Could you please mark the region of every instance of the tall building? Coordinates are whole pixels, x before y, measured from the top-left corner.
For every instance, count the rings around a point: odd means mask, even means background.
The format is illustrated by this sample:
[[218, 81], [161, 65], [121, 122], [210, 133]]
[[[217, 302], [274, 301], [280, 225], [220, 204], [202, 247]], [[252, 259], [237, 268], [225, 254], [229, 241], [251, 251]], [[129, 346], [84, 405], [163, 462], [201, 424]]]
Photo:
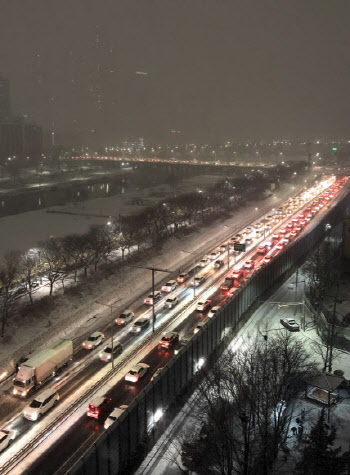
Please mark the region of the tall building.
[[10, 96], [10, 87], [8, 79], [4, 78], [5, 77], [0, 76], [0, 123], [3, 122], [9, 121], [11, 117]]
[[38, 160], [40, 158], [42, 151], [43, 140], [41, 127], [35, 124], [27, 122], [23, 117], [10, 122], [0, 122], [0, 161], [6, 161], [10, 157], [16, 156], [19, 159], [26, 159], [27, 157]]

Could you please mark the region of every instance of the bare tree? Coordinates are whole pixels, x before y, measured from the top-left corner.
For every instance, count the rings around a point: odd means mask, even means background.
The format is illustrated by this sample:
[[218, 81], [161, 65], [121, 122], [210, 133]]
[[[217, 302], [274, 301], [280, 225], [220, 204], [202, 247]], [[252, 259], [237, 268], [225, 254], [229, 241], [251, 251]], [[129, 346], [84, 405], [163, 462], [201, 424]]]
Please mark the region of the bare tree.
[[33, 285], [35, 276], [41, 271], [40, 266], [40, 261], [39, 257], [38, 252], [34, 251], [29, 251], [21, 255], [20, 267], [25, 279], [27, 289], [29, 298], [31, 304], [33, 304]]
[[304, 376], [315, 369], [301, 342], [288, 333], [281, 332], [268, 339], [258, 338], [250, 343], [248, 349], [241, 349], [236, 352], [228, 351], [207, 373], [199, 390], [201, 396], [197, 403], [197, 409], [194, 413], [200, 422], [194, 436], [188, 439], [182, 447], [184, 460], [189, 469], [201, 475], [218, 474], [228, 475], [235, 474], [268, 473], [286, 437], [290, 414], [286, 407], [298, 393]]
[[64, 254], [61, 240], [57, 238], [50, 238], [50, 239], [40, 244], [42, 251], [42, 255], [46, 272], [46, 275], [49, 281], [50, 285], [50, 290], [49, 294], [52, 295], [54, 286], [56, 282], [62, 279], [64, 264]]
[[20, 253], [12, 252], [5, 255], [4, 260], [4, 264], [0, 270], [0, 290], [1, 308], [2, 306], [1, 315], [1, 337], [3, 337], [5, 332], [5, 327], [8, 319], [9, 311], [16, 297], [15, 292], [15, 286], [20, 280]]

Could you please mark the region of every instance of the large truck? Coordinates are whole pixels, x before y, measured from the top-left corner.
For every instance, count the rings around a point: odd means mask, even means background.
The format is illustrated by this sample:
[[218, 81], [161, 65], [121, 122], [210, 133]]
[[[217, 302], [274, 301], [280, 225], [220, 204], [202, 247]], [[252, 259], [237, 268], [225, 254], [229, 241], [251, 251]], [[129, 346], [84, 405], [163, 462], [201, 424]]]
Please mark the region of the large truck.
[[52, 346], [36, 353], [19, 367], [17, 374], [13, 382], [13, 394], [17, 396], [26, 397], [29, 392], [39, 386], [43, 385], [46, 381], [60, 372], [62, 368], [68, 364], [73, 359], [73, 342], [70, 340], [61, 340]]

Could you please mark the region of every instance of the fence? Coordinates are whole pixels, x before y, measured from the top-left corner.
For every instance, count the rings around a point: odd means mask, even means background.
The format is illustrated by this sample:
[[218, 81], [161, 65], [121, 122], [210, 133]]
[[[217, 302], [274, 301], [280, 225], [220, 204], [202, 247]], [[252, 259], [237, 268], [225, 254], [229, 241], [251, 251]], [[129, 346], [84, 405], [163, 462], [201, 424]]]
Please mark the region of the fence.
[[115, 475], [122, 472], [135, 458], [137, 454], [144, 453], [148, 443], [153, 437], [152, 430], [157, 424], [158, 416], [171, 408], [180, 394], [184, 392], [192, 381], [202, 359], [207, 359], [219, 346], [223, 339], [226, 329], [235, 328], [244, 315], [257, 300], [279, 279], [312, 249], [324, 236], [326, 223], [333, 225], [339, 222], [347, 210], [349, 199], [348, 194], [318, 223], [274, 259], [269, 265], [262, 268], [235, 293], [208, 322], [201, 332], [197, 333], [183, 350], [166, 365], [161, 374], [142, 391], [120, 417], [117, 422], [104, 432], [102, 436], [90, 447], [68, 473], [78, 475]]

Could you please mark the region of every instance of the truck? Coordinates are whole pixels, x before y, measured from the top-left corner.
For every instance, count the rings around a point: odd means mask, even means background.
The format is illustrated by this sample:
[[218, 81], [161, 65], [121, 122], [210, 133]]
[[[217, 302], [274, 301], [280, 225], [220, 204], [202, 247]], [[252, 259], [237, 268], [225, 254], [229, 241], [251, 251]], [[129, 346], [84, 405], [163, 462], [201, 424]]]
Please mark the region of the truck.
[[25, 361], [19, 368], [16, 376], [13, 381], [13, 395], [22, 397], [26, 397], [30, 391], [34, 390], [38, 387], [43, 385], [46, 381], [60, 372], [73, 358], [73, 341], [69, 340], [60, 340], [50, 347], [37, 352], [30, 358]]

